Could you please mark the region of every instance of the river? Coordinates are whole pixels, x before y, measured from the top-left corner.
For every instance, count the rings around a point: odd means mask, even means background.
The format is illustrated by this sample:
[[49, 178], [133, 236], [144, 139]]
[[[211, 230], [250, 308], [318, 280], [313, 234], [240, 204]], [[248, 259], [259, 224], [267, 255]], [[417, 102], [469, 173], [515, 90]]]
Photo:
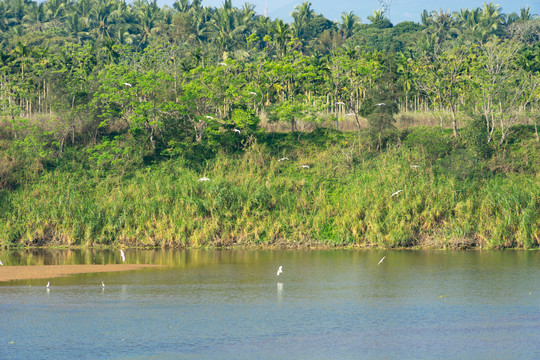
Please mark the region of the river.
[[[0, 283], [0, 359], [356, 359], [540, 359], [540, 251], [390, 251], [368, 250], [308, 250], [294, 251], [258, 250], [126, 250], [126, 262], [165, 265], [161, 267], [114, 273], [83, 274], [51, 279], [13, 281]], [[0, 252], [0, 259], [7, 265], [121, 263], [118, 251], [78, 250], [36, 251]], [[275, 275], [280, 265], [284, 273]]]

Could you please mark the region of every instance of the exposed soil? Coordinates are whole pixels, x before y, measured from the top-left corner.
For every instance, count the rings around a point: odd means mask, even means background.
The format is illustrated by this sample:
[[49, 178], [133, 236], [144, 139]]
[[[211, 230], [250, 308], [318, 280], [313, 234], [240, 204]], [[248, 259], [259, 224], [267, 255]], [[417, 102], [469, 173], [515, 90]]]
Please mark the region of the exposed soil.
[[161, 265], [134, 264], [109, 264], [105, 265], [50, 265], [28, 266], [0, 266], [0, 282], [16, 280], [37, 279], [41, 279], [68, 276], [73, 274], [90, 273], [115, 272], [120, 271], [128, 271], [151, 267], [157, 267]]

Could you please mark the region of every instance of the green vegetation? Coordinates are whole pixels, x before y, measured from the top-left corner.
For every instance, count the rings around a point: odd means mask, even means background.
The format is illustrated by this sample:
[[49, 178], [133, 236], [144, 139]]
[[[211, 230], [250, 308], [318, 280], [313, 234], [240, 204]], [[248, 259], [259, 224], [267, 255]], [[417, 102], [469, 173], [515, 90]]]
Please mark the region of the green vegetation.
[[[421, 24], [402, 23], [395, 26], [378, 10], [363, 25], [353, 13], [343, 14], [340, 24], [316, 14], [307, 2], [294, 8], [292, 25], [258, 16], [248, 4], [237, 10], [226, 0], [221, 8], [203, 7], [200, 1], [177, 1], [172, 8], [159, 8], [155, 2], [136, 1], [131, 5], [116, 0], [44, 1], [1, 0], [0, 31], [0, 242], [3, 246], [32, 245], [112, 245], [155, 246], [304, 245], [410, 247], [538, 247], [540, 240], [540, 150], [538, 133], [540, 90], [540, 20], [526, 9], [507, 16], [493, 3], [454, 14], [424, 11]], [[206, 175], [211, 181], [196, 181]]]

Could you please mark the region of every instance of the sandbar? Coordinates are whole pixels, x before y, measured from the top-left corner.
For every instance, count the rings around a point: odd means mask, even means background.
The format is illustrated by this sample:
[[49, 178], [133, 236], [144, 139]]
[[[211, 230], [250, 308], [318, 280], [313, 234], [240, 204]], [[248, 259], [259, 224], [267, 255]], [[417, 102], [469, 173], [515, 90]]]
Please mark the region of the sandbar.
[[162, 265], [136, 264], [107, 264], [105, 265], [47, 265], [25, 266], [0, 266], [0, 282], [3, 282], [17, 280], [40, 279], [61, 277], [75, 274], [112, 272], [138, 270], [140, 269], [152, 267], [159, 267]]

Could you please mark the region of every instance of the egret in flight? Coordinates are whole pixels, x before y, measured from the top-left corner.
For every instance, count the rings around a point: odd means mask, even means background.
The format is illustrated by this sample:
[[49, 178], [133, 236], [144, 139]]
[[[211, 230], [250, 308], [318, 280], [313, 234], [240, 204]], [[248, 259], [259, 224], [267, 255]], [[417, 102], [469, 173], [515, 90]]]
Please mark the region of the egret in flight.
[[409, 167], [414, 168], [418, 168], [421, 166], [417, 165], [412, 165]]
[[211, 116], [207, 116], [209, 115], [205, 116], [207, 119], [215, 119]]
[[289, 160], [289, 158], [285, 157], [281, 158], [277, 161], [279, 162]]
[[248, 93], [252, 95], [257, 95], [257, 93], [252, 91]]
[[132, 87], [132, 85], [131, 84], [126, 82], [125, 84], [124, 82], [124, 86], [128, 87]]
[[375, 104], [375, 106], [383, 106], [387, 104], [384, 103], [379, 103]]
[[120, 252], [122, 259], [123, 262], [125, 262], [125, 255], [123, 250], [121, 248]]
[[227, 64], [223, 62], [218, 63], [219, 66], [227, 66]]
[[241, 133], [241, 131], [240, 130], [235, 128], [234, 130], [233, 128], [233, 132]]
[[390, 196], [392, 197], [398, 194], [404, 190], [399, 190], [395, 192]]
[[278, 270], [277, 271], [277, 276], [279, 276], [283, 271], [282, 270], [282, 266], [279, 266]]
[[346, 116], [354, 116], [357, 114], [353, 113], [350, 113], [346, 114]]
[[303, 165], [300, 167], [309, 169], [310, 167], [307, 165]]
[[340, 101], [338, 102], [336, 102], [335, 105], [345, 105], [345, 103]]
[[198, 182], [209, 181], [210, 181], [210, 179], [206, 177], [203, 177], [199, 179]]
[[380, 265], [382, 263], [386, 256], [382, 256], [384, 257], [382, 258], [381, 259], [378, 263], [377, 265]]

